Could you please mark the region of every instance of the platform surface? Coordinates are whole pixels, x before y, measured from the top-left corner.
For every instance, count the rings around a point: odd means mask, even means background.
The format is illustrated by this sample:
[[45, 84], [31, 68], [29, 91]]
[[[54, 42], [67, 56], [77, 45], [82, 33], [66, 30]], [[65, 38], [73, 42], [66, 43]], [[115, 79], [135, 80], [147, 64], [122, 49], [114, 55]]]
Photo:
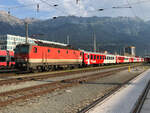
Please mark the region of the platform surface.
[[[131, 81], [126, 85], [124, 86], [112, 95], [110, 96], [100, 103], [93, 108], [88, 111], [87, 113], [132, 113], [132, 112], [135, 107], [135, 105], [139, 98], [141, 94], [142, 94], [150, 79], [150, 69], [146, 71]], [[149, 103], [150, 106], [150, 98], [147, 102]], [[144, 113], [150, 113], [150, 111], [148, 112], [141, 112]], [[150, 94], [149, 95], [150, 97]], [[146, 107], [145, 108], [146, 110]]]
[[141, 110], [140, 113], [150, 113], [150, 89], [143, 105]]

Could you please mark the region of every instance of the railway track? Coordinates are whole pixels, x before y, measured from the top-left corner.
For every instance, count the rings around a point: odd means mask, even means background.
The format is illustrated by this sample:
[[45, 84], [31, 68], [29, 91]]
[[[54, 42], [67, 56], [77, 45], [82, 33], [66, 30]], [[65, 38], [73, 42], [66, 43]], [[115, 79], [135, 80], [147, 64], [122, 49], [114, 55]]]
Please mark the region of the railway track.
[[63, 89], [69, 87], [70, 87], [81, 84], [86, 83], [86, 82], [96, 80], [103, 77], [110, 76], [115, 73], [126, 69], [128, 68], [126, 67], [123, 68], [115, 69], [110, 71], [98, 73], [90, 75], [83, 76], [70, 79], [66, 79], [62, 80], [49, 83], [38, 85], [30, 87], [19, 89], [14, 90], [1, 93], [0, 94], [0, 107], [6, 106], [11, 103], [20, 101], [32, 98], [36, 96], [39, 96], [44, 94], [53, 92], [54, 91], [59, 89]]
[[[76, 113], [83, 113], [87, 112], [95, 106], [101, 102], [108, 97], [113, 94], [117, 91], [123, 86], [126, 84], [127, 84], [132, 80], [135, 78], [137, 78], [135, 77], [137, 76], [133, 77], [126, 81], [122, 84], [118, 86], [116, 86], [116, 88], [107, 93], [103, 96], [99, 98], [87, 106], [82, 109], [78, 112]], [[143, 95], [141, 95], [141, 97], [138, 102], [133, 112], [130, 113], [140, 113], [141, 108], [147, 95], [149, 90], [150, 90], [150, 81], [144, 92], [143, 91]], [[139, 76], [141, 74], [140, 72]]]
[[[65, 71], [73, 71], [88, 70], [92, 70], [94, 68], [102, 69], [111, 68], [118, 67], [127, 66], [131, 65], [129, 66], [140, 65], [142, 64], [140, 63], [135, 63], [133, 64], [123, 64], [109, 65], [102, 66], [96, 67], [98, 66], [92, 67], [87, 67], [81, 68], [75, 69], [77, 68], [73, 69], [70, 70], [68, 69]], [[21, 71], [21, 73], [19, 70], [15, 69], [6, 69], [8, 70], [4, 69], [6, 70], [2, 69], [0, 71], [0, 77], [7, 76], [8, 75], [9, 77], [11, 73], [12, 76], [14, 76], [18, 75], [16, 76], [24, 74], [27, 75], [32, 72]], [[54, 71], [49, 71], [53, 73], [54, 72], [59, 72], [57, 73], [61, 72], [60, 73], [65, 70], [52, 70]], [[34, 72], [37, 73], [42, 73], [40, 74], [45, 73], [49, 73], [45, 71], [46, 72]]]
[[135, 108], [132, 113], [140, 113], [141, 110], [145, 100], [150, 89], [150, 81], [149, 81], [143, 93], [140, 97], [137, 103]]
[[[39, 73], [30, 73], [26, 74], [28, 73], [16, 74], [15, 71], [11, 73], [7, 73], [3, 72], [5, 73], [0, 73], [0, 79], [4, 79], [7, 78], [5, 79], [14, 78], [19, 78], [17, 79], [25, 78], [31, 76], [31, 77], [35, 76], [44, 75], [42, 76], [47, 75], [48, 75], [48, 74], [53, 76], [53, 74], [55, 74], [59, 75], [61, 73], [68, 74], [66, 73], [70, 74], [69, 73], [75, 74], [73, 73], [84, 72], [88, 72], [92, 71], [96, 70], [94, 71], [104, 69], [115, 68], [120, 67], [129, 66], [129, 64], [128, 65], [126, 64], [119, 64], [121, 65], [109, 66], [96, 67], [90, 68], [83, 68], [79, 69], [69, 70], [63, 71], [65, 70], [61, 71], [60, 70], [58, 71], [47, 72]], [[133, 66], [139, 66], [143, 64], [137, 64], [135, 65], [130, 65], [132, 67]]]
[[[95, 73], [101, 73], [97, 71], [101, 70], [98, 68], [92, 68], [94, 69], [84, 70], [70, 71], [66, 72], [56, 73], [47, 74], [43, 75], [43, 74], [36, 76], [24, 76], [26, 77], [22, 76], [24, 77], [10, 78], [11, 79], [6, 78], [5, 80], [0, 80], [0, 86], [14, 84], [16, 84], [29, 81], [37, 81], [46, 79], [50, 78], [59, 77], [70, 76], [74, 74], [79, 74], [84, 73], [91, 72], [95, 71]], [[124, 68], [122, 69], [127, 69], [128, 67], [129, 66], [125, 66], [118, 68], [120, 69]], [[118, 67], [113, 68], [115, 69], [116, 68], [117, 70]]]

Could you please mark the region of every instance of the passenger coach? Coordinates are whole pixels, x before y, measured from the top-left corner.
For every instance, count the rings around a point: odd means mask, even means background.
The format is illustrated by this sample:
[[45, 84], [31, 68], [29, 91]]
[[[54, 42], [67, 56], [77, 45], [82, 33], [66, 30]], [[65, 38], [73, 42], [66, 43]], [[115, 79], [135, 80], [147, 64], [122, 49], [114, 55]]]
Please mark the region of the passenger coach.
[[14, 56], [14, 52], [12, 51], [0, 50], [0, 69], [5, 68], [13, 68], [15, 64]]

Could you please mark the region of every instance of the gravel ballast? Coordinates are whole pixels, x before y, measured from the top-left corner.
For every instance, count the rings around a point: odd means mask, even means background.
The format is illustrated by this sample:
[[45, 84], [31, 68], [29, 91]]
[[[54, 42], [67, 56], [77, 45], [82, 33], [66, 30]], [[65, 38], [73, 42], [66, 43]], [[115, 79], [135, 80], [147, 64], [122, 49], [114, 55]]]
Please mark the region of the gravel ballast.
[[14, 103], [6, 107], [0, 108], [0, 112], [3, 113], [75, 113], [83, 108], [87, 105], [89, 104], [100, 97], [101, 97], [107, 92], [108, 92], [119, 85], [120, 85], [127, 80], [139, 74], [144, 71], [144, 68], [142, 67], [134, 69], [132, 69], [130, 73], [128, 70], [127, 70], [120, 72], [117, 73], [112, 76], [108, 76], [103, 78], [101, 78], [95, 81], [93, 81], [83, 84], [78, 85], [70, 88], [59, 90], [52, 93], [41, 96], [22, 102], [18, 103]]

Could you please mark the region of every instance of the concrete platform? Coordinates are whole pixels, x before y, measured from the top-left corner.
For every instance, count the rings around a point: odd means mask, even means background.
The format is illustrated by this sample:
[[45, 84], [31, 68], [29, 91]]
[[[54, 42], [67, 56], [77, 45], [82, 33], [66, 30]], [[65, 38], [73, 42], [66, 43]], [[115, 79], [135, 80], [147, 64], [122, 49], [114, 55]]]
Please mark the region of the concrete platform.
[[[137, 77], [128, 84], [124, 86], [114, 94], [110, 96], [100, 103], [93, 108], [88, 111], [87, 113], [132, 113], [132, 111], [133, 111], [138, 100], [141, 94], [142, 94], [150, 79], [150, 69], [148, 70]], [[150, 99], [146, 101], [148, 102], [150, 106]], [[145, 113], [150, 113], [150, 111], [148, 112], [142, 112]], [[150, 97], [150, 94], [149, 95]]]
[[146, 98], [141, 110], [140, 113], [150, 113], [150, 91], [149, 91]]

